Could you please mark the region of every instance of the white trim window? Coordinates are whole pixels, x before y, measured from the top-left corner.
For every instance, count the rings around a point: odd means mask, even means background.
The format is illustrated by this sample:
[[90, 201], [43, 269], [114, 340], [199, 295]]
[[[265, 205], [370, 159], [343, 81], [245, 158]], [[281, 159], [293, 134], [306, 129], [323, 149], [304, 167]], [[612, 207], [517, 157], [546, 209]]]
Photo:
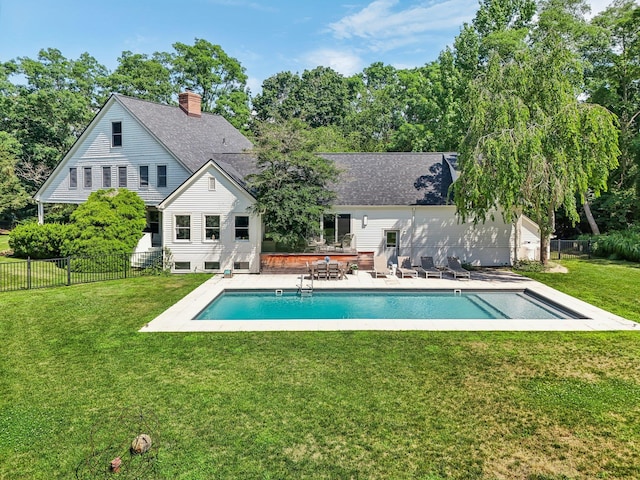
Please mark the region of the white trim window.
[[215, 191], [216, 189], [216, 178], [212, 176], [210, 176], [208, 180], [208, 190], [211, 191]]
[[111, 170], [111, 166], [103, 166], [102, 169], [102, 184], [103, 188], [111, 188], [111, 177], [112, 179]]
[[167, 187], [167, 166], [165, 165], [157, 165], [157, 187], [159, 188], [163, 188]]
[[181, 214], [183, 215], [174, 215], [175, 237], [176, 241], [191, 241], [191, 215]]
[[84, 189], [92, 189], [92, 167], [83, 167], [83, 182]]
[[112, 132], [111, 139], [112, 137], [111, 147], [122, 147], [123, 142], [122, 133], [122, 121], [114, 121], [111, 124], [112, 128]]
[[77, 167], [70, 167], [69, 170], [69, 189], [77, 189]]
[[139, 189], [144, 190], [148, 189], [149, 185], [149, 166], [147, 165], [140, 165], [139, 168]]
[[235, 241], [249, 241], [249, 216], [241, 215], [237, 215], [234, 220], [235, 228]]
[[118, 187], [127, 187], [127, 178], [128, 176], [127, 171], [127, 167], [125, 166], [119, 166], [118, 169]]
[[204, 214], [203, 224], [204, 228], [204, 232], [203, 241], [207, 242], [216, 241], [220, 240], [220, 215], [216, 215]]

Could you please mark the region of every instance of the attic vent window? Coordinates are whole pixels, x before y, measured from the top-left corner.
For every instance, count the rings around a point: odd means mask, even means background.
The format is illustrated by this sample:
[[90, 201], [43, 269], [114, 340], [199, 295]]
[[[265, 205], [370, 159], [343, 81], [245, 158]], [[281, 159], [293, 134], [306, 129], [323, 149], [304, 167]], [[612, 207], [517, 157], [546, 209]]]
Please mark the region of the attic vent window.
[[121, 147], [122, 145], [122, 122], [118, 121], [119, 122], [112, 122], [112, 147]]
[[209, 177], [209, 188], [207, 188], [211, 191], [215, 191], [216, 189], [216, 178], [214, 177]]

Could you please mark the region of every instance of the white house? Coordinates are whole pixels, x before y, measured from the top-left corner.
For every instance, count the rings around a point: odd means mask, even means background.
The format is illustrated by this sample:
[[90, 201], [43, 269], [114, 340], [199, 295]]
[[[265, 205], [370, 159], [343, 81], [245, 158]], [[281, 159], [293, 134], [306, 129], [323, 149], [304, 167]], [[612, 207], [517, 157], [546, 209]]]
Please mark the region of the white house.
[[[187, 91], [179, 96], [179, 108], [116, 95], [111, 97], [36, 194], [40, 222], [44, 217], [44, 203], [83, 203], [91, 192], [99, 189], [125, 187], [138, 193], [147, 205], [148, 232], [140, 243], [146, 248], [166, 248], [171, 252], [174, 272], [212, 271], [259, 272], [263, 230], [260, 218], [248, 213], [248, 207], [255, 201], [243, 182], [247, 174], [255, 172], [255, 163], [250, 153], [252, 143], [221, 116], [200, 112], [200, 96]], [[342, 172], [333, 188], [338, 196], [332, 211], [321, 220], [326, 241], [337, 241], [349, 232], [353, 237], [352, 247], [359, 251], [386, 255], [390, 261], [398, 255], [408, 255], [415, 259], [424, 255], [433, 256], [437, 264], [442, 264], [447, 256], [456, 256], [469, 263], [492, 266], [509, 265], [518, 257], [524, 256], [539, 237], [537, 226], [526, 217], [513, 224], [505, 223], [498, 213], [496, 220], [477, 225], [460, 223], [446, 194], [456, 175], [456, 155], [452, 153], [354, 153], [350, 154], [321, 154], [335, 162]]]

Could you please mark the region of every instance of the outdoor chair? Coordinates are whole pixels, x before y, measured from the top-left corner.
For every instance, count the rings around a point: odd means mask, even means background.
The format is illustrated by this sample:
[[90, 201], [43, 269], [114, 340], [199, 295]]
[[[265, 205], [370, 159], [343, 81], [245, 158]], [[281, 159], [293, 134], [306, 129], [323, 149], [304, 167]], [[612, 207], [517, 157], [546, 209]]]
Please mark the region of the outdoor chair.
[[328, 265], [328, 279], [340, 279], [340, 273], [339, 264], [335, 262], [330, 262]]
[[417, 278], [418, 274], [416, 270], [412, 268], [411, 263], [410, 257], [406, 256], [398, 256], [398, 265], [397, 272], [400, 273], [401, 278], [410, 277]]
[[459, 277], [466, 278], [470, 280], [470, 271], [463, 268], [458, 258], [454, 257], [447, 257], [447, 268], [446, 266], [447, 271], [454, 275], [455, 280]]
[[385, 277], [389, 274], [389, 270], [386, 257], [382, 256], [375, 256], [373, 260], [373, 269], [372, 273], [375, 278], [379, 276], [383, 276]]
[[307, 249], [308, 251], [317, 252], [322, 251], [326, 246], [326, 241], [325, 239], [313, 238], [308, 241], [307, 245]]
[[412, 266], [417, 271], [419, 275], [424, 274], [425, 278], [433, 277], [434, 278], [442, 278], [442, 271], [435, 267], [433, 257], [427, 256], [420, 257], [421, 261], [421, 266]]
[[327, 262], [321, 261], [316, 264], [316, 269], [315, 267], [316, 274], [318, 279], [327, 279], [328, 277], [328, 266]]

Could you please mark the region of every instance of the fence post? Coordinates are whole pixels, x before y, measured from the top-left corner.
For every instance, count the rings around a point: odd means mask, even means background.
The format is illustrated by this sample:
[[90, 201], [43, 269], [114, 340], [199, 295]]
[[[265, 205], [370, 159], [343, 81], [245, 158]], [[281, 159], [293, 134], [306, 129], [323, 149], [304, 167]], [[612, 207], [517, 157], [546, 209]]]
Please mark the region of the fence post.
[[561, 258], [561, 244], [562, 240], [558, 239], [558, 260], [562, 259]]
[[591, 259], [591, 239], [588, 239], [587, 247], [588, 259]]
[[70, 286], [71, 284], [71, 272], [70, 261], [71, 257], [69, 255], [67, 258], [66, 256], [67, 272], [67, 286]]
[[124, 277], [126, 280], [127, 276], [127, 263], [126, 254], [123, 254], [123, 271]]
[[27, 261], [27, 289], [31, 289], [31, 261], [30, 256], [28, 256]]

